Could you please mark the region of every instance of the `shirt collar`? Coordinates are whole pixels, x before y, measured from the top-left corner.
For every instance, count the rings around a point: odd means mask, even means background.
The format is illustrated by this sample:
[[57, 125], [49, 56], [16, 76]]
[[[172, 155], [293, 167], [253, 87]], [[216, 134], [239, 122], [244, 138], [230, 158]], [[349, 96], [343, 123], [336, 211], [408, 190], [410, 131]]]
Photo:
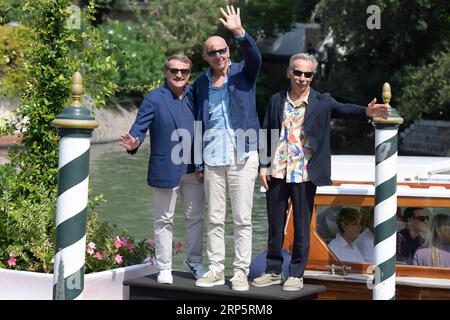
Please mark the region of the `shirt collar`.
[[345, 246], [353, 249], [353, 247], [348, 244], [348, 243], [341, 234], [339, 231], [336, 235], [336, 240], [340, 242], [342, 246]]
[[[209, 81], [211, 82], [213, 81], [212, 78], [212, 71], [211, 67], [209, 67], [206, 72], [206, 75]], [[228, 62], [228, 67], [227, 74], [228, 76], [228, 74], [230, 70], [231, 64], [232, 66], [232, 62], [230, 59]], [[226, 77], [227, 79], [227, 75]]]
[[305, 107], [307, 106], [310, 92], [310, 88], [308, 88], [308, 90], [306, 94], [304, 95], [302, 99], [297, 100], [297, 102], [295, 103], [290, 99], [289, 94], [289, 90], [287, 91], [286, 96], [287, 101], [293, 105], [295, 107]]
[[[179, 99], [178, 96], [175, 95], [170, 88], [170, 85], [169, 87], [168, 83], [166, 79], [163, 86], [171, 93], [174, 98], [175, 99]], [[183, 90], [183, 100], [185, 96], [186, 97], [190, 89], [190, 85], [188, 84], [186, 84]]]

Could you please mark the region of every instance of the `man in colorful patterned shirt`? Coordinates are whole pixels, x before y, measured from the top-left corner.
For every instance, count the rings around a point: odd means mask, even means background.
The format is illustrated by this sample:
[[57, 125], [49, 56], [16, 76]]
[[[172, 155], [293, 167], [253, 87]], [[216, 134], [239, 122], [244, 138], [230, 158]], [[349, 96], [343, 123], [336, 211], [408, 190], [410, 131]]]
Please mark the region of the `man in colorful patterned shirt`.
[[286, 76], [290, 79], [290, 88], [274, 94], [269, 101], [262, 128], [266, 130], [266, 147], [260, 150], [260, 182], [266, 190], [269, 231], [268, 232], [268, 248], [265, 273], [253, 281], [253, 286], [262, 287], [281, 283], [281, 276], [283, 259], [282, 252], [286, 214], [289, 196], [293, 204], [294, 230], [294, 241], [291, 261], [289, 267], [289, 276], [283, 285], [283, 290], [290, 291], [300, 290], [303, 286], [303, 276], [309, 254], [310, 238], [310, 225], [317, 185], [331, 185], [330, 118], [351, 118], [363, 120], [374, 117], [387, 117], [390, 112], [390, 105], [376, 104], [376, 98], [366, 106], [339, 103], [329, 95], [316, 92], [310, 85], [317, 67], [317, 61], [314, 56], [306, 53], [301, 53], [291, 56]]

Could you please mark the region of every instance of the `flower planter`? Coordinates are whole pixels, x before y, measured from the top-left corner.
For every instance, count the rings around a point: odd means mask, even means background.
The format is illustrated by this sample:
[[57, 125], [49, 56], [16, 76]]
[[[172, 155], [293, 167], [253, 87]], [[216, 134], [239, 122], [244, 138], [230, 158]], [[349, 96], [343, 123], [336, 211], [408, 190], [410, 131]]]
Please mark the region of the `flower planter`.
[[[106, 271], [88, 274], [85, 275], [85, 280], [82, 300], [129, 300], [129, 287], [123, 285], [123, 281], [136, 278], [147, 275], [157, 273], [156, 267], [149, 264], [140, 264]], [[51, 300], [53, 292], [53, 274], [48, 274], [4, 269], [0, 269], [0, 300]]]

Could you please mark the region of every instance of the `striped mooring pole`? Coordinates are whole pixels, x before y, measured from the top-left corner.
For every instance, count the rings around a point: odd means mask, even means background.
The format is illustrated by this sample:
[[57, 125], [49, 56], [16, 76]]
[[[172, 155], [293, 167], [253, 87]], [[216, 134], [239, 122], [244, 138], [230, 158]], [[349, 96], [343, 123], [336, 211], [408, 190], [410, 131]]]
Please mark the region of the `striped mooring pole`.
[[[375, 130], [375, 159], [376, 163], [375, 172], [375, 198], [374, 221], [374, 260], [375, 268], [373, 292], [373, 300], [391, 300], [395, 299], [395, 288], [396, 240], [396, 231], [397, 223], [396, 219], [397, 205], [397, 166], [398, 132], [399, 126], [403, 123], [403, 119], [398, 114], [395, 109], [391, 108], [391, 114], [387, 119], [379, 118], [374, 118], [373, 123]], [[383, 84], [382, 96], [384, 103], [389, 104], [391, 97], [391, 91], [389, 83]]]
[[53, 283], [53, 300], [68, 300], [81, 299], [84, 288], [84, 273], [86, 238], [87, 207], [88, 199], [89, 166], [90, 152], [90, 138], [94, 128], [98, 127], [98, 123], [87, 108], [83, 107], [80, 100], [83, 93], [82, 77], [79, 72], [74, 72], [72, 79], [71, 91], [73, 99], [72, 105], [64, 108], [60, 115], [53, 121], [53, 126], [58, 128], [60, 137], [59, 150], [59, 156], [58, 193], [56, 213], [56, 234]]

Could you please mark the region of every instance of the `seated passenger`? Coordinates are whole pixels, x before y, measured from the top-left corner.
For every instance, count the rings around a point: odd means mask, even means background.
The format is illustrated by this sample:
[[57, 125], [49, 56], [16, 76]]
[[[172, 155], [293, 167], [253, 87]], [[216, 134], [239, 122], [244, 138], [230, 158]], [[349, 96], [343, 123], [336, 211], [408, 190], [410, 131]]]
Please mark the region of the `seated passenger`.
[[361, 208], [362, 218], [366, 227], [366, 229], [357, 237], [355, 241], [355, 245], [363, 256], [365, 262], [373, 263], [374, 259], [374, 210], [373, 206], [370, 210], [366, 210], [369, 208]]
[[354, 243], [355, 240], [361, 231], [361, 217], [359, 211], [353, 208], [344, 207], [338, 214], [337, 219], [337, 224], [340, 232], [336, 233], [336, 238], [330, 242], [328, 246], [340, 261], [357, 262], [365, 262], [363, 257]]
[[431, 235], [429, 243], [426, 247], [419, 248], [414, 255], [413, 264], [421, 266], [429, 266], [445, 268], [450, 268], [450, 216], [445, 214], [437, 214], [434, 218], [431, 225]]
[[403, 216], [403, 220], [407, 223], [404, 229], [397, 233], [397, 263], [401, 263], [412, 264], [414, 255], [417, 249], [422, 246], [424, 242], [424, 238], [420, 234], [427, 230], [427, 222], [429, 218], [424, 209], [420, 207], [409, 207], [405, 209]]

